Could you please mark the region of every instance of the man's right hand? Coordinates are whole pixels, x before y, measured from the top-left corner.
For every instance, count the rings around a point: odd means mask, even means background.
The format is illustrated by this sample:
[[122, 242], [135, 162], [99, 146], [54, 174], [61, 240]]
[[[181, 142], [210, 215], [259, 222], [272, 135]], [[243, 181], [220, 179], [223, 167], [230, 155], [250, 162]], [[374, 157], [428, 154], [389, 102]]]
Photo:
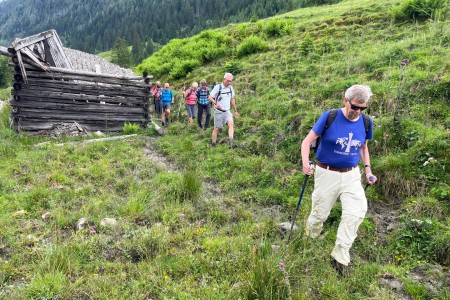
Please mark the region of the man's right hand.
[[304, 174], [309, 176], [313, 174], [314, 172], [315, 167], [313, 163], [309, 162], [307, 164], [303, 164], [302, 166], [302, 170]]

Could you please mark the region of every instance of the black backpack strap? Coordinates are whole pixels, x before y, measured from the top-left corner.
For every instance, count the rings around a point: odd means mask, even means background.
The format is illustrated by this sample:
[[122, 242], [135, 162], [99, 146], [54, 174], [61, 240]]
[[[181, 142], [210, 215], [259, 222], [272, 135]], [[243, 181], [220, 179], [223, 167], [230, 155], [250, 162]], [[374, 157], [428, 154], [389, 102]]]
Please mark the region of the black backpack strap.
[[364, 114], [362, 114], [365, 128], [366, 135], [369, 130], [370, 128], [370, 117]]
[[219, 90], [215, 100], [216, 100], [216, 104], [218, 102], [220, 97], [222, 88], [222, 84], [219, 84]]
[[335, 119], [337, 115], [338, 111], [338, 109], [333, 109], [331, 110], [330, 110], [328, 115], [327, 120], [325, 124], [324, 129], [322, 132], [322, 136], [327, 129], [328, 129]]
[[334, 109], [330, 110], [323, 130], [321, 135], [315, 140], [313, 142], [311, 145], [311, 147], [314, 151], [316, 153], [320, 143], [321, 139], [321, 137], [333, 122], [335, 119], [337, 115], [338, 111], [338, 109]]

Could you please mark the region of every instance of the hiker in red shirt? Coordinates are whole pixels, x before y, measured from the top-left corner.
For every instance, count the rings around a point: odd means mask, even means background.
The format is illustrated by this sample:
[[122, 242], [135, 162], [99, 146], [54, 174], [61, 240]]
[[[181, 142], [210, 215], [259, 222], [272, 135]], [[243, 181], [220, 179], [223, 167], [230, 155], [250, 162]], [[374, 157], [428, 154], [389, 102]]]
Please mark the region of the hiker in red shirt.
[[161, 82], [159, 81], [157, 81], [155, 85], [152, 87], [151, 92], [153, 95], [155, 109], [155, 113], [159, 116], [162, 112], [161, 97]]
[[193, 82], [190, 88], [185, 91], [184, 94], [184, 98], [186, 99], [185, 104], [187, 110], [188, 116], [188, 120], [189, 124], [193, 124], [194, 119], [196, 114], [196, 103], [197, 99], [196, 92], [198, 87], [198, 83], [197, 82]]

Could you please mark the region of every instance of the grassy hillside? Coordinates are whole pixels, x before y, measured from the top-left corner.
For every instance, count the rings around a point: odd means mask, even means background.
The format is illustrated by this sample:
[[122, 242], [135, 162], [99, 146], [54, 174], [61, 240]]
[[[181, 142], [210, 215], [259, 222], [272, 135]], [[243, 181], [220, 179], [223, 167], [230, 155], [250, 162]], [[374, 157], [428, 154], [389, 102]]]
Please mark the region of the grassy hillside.
[[[449, 299], [450, 234], [449, 143], [450, 111], [450, 23], [447, 17], [407, 21], [390, 6], [401, 1], [362, 0], [344, 2], [336, 5], [298, 10], [274, 19], [231, 25], [218, 30], [204, 32], [192, 38], [172, 41], [137, 67], [137, 71], [149, 71], [158, 80], [170, 82], [177, 92], [177, 101], [173, 110], [174, 121], [165, 136], [159, 137], [153, 129], [142, 130], [138, 136], [116, 141], [57, 146], [53, 143], [35, 145], [52, 139], [11, 132], [8, 127], [8, 106], [0, 113], [0, 299]], [[374, 140], [370, 144], [373, 169], [380, 182], [366, 191], [371, 206], [351, 252], [352, 264], [349, 273], [341, 277], [329, 266], [329, 253], [333, 247], [341, 209], [333, 209], [320, 240], [309, 240], [300, 229], [289, 244], [277, 223], [288, 221], [294, 211], [303, 180], [299, 165], [299, 143], [325, 109], [342, 106], [342, 93], [353, 83], [370, 84], [375, 95], [368, 112], [375, 122]], [[211, 131], [200, 131], [187, 124], [179, 89], [201, 79], [219, 82], [227, 70], [233, 73], [240, 117], [236, 122], [236, 150], [220, 143], [214, 150], [209, 147]], [[302, 229], [310, 208], [312, 185], [310, 181], [296, 222]], [[118, 225], [100, 225], [103, 218], [116, 218]], [[88, 226], [78, 230], [77, 223], [82, 218], [89, 219]], [[405, 68], [399, 65], [404, 58], [409, 60]]]

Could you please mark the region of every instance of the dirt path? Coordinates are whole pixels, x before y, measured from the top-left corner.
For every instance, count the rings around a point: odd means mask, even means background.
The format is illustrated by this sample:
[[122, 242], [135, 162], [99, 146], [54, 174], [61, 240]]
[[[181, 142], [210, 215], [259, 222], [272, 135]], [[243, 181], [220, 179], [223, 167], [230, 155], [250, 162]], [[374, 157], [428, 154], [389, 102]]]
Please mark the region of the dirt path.
[[[165, 156], [158, 152], [158, 151], [154, 145], [154, 143], [157, 138], [153, 137], [149, 137], [146, 141], [146, 147], [144, 150], [145, 156], [151, 161], [161, 168], [165, 169], [169, 172], [183, 172], [177, 166], [168, 160]], [[224, 196], [219, 186], [211, 182], [203, 181], [202, 196], [200, 197], [208, 199], [214, 198], [218, 201], [223, 202]]]

